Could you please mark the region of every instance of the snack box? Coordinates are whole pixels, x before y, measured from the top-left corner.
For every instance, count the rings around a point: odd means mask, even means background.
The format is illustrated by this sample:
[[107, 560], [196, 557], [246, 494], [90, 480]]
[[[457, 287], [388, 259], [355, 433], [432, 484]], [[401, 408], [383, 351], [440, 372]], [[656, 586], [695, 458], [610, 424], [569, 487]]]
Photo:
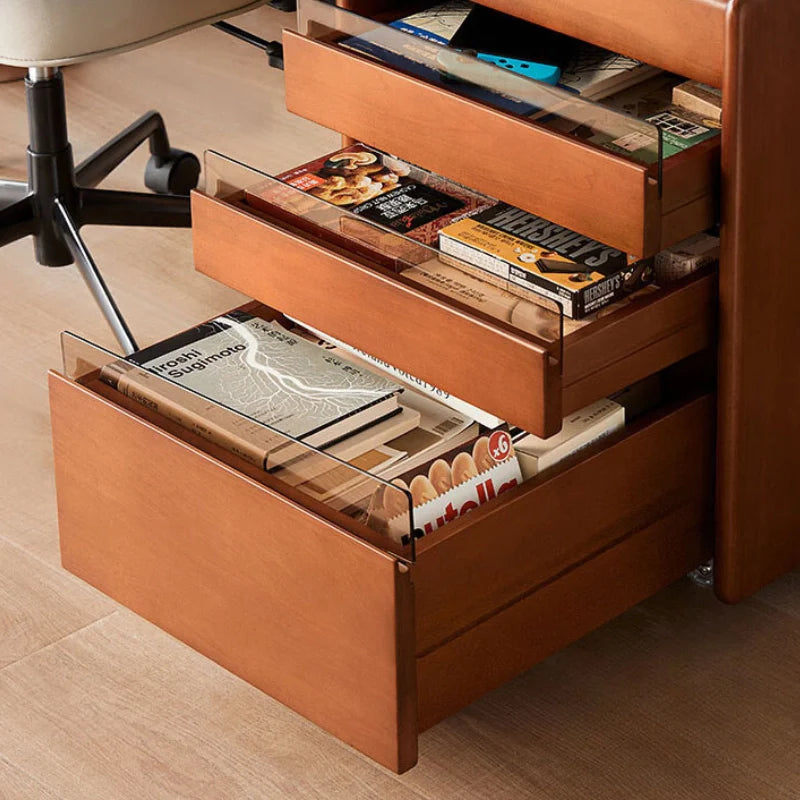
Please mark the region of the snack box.
[[653, 259], [639, 259], [515, 207], [502, 203], [447, 226], [439, 233], [439, 246], [442, 253], [459, 259], [458, 267], [465, 270], [471, 267], [479, 277], [525, 299], [551, 306], [554, 301], [562, 306], [565, 316], [578, 320], [651, 282], [653, 273]]
[[522, 482], [523, 478], [509, 431], [504, 427], [455, 448], [428, 464], [412, 469], [392, 481], [399, 489], [388, 486], [381, 487], [372, 498], [370, 506], [369, 525], [386, 533], [395, 540], [408, 544], [410, 528], [408, 491], [413, 507], [413, 526], [416, 537], [429, 535], [444, 525], [475, 509]]
[[258, 213], [263, 212], [269, 215], [270, 220], [279, 219], [287, 228], [301, 230], [328, 244], [345, 249], [347, 253], [362, 257], [396, 272], [430, 259], [431, 251], [426, 247], [411, 239], [344, 213], [341, 209], [275, 181], [264, 181], [244, 189], [244, 202]]
[[679, 280], [704, 267], [717, 264], [719, 260], [720, 246], [720, 240], [717, 236], [706, 233], [699, 233], [657, 254], [655, 258], [654, 266], [656, 282], [662, 285], [666, 285], [674, 281]]
[[496, 202], [459, 184], [361, 144], [355, 144], [278, 175], [277, 179], [316, 198], [343, 208], [357, 216], [422, 243], [436, 246], [440, 229], [451, 223], [492, 206]]

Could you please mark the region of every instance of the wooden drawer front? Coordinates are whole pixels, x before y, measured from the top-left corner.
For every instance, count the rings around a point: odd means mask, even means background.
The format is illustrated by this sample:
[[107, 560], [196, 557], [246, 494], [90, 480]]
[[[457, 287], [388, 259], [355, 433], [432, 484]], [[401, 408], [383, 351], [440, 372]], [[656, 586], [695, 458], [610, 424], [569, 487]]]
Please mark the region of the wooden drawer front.
[[288, 110], [386, 151], [631, 254], [648, 256], [714, 223], [714, 176], [718, 166], [718, 145], [694, 148], [665, 162], [661, 198], [654, 170], [455, 94], [338, 47], [285, 30], [284, 38], [286, 101]]
[[707, 525], [706, 533], [710, 534], [710, 522], [696, 500], [679, 508], [537, 589], [434, 650], [421, 655], [417, 661], [419, 731], [423, 731], [458, 710], [673, 582], [711, 556], [710, 536], [697, 528], [699, 520]]
[[455, 305], [377, 266], [371, 267], [266, 217], [253, 215], [240, 206], [194, 192], [192, 210], [196, 269], [277, 309], [538, 435], [547, 436], [559, 431], [563, 416], [712, 344], [714, 339], [715, 276], [698, 276], [573, 333], [564, 340], [564, 364], [557, 364], [558, 346], [540, 342], [502, 322], [495, 322], [468, 308]]
[[531, 430], [557, 431], [561, 423], [560, 382], [557, 364], [545, 348], [507, 330], [460, 311], [378, 269], [373, 269], [217, 200], [195, 193], [193, 197], [193, 234], [196, 269], [330, 335], [355, 346], [449, 392]]
[[423, 655], [460, 634], [486, 616], [506, 606], [590, 556], [680, 511], [692, 530], [711, 530], [710, 515], [713, 499], [715, 402], [708, 395], [647, 421], [636, 423], [615, 435], [614, 440], [597, 442], [593, 449], [576, 454], [570, 462], [550, 470], [441, 531], [438, 536], [418, 542], [414, 578], [417, 613], [417, 653]]
[[83, 386], [51, 373], [50, 387], [62, 560], [65, 567], [167, 631], [391, 769], [402, 772], [417, 761], [417, 727], [429, 725], [665, 585], [706, 556], [713, 474], [711, 451], [713, 400], [705, 397], [653, 417], [534, 481], [524, 484], [448, 527], [440, 537], [420, 540], [415, 564], [402, 560], [365, 541], [279, 490], [278, 484], [241, 461], [98, 383]]
[[416, 761], [416, 743], [412, 587], [406, 565], [85, 388], [53, 374], [50, 387], [62, 562], [65, 568], [389, 768], [402, 772]]

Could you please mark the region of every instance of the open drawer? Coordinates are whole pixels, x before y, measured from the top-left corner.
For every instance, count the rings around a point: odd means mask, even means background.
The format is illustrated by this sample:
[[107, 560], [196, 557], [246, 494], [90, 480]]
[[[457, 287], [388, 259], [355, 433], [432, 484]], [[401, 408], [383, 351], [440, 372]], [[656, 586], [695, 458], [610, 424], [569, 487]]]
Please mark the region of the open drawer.
[[[719, 135], [666, 159], [660, 128], [566, 92], [318, 0], [299, 0], [299, 32], [283, 31], [287, 109], [480, 191], [634, 255], [648, 256], [714, 224], [718, 210]], [[586, 141], [586, 128], [593, 129], [592, 142]], [[399, 5], [396, 17], [410, 12]]]
[[115, 391], [97, 378], [98, 363], [91, 350], [73, 357], [64, 374], [50, 373], [50, 389], [62, 559], [64, 567], [389, 768], [403, 772], [418, 758], [416, 734], [687, 572], [708, 556], [714, 473], [714, 396], [686, 394], [677, 375], [665, 406], [425, 538], [412, 551], [370, 534], [363, 524], [297, 493], [268, 474]]
[[[610, 307], [597, 319], [576, 323], [553, 311], [527, 304], [536, 318], [532, 328], [510, 320], [504, 307], [497, 309], [445, 291], [443, 287], [419, 278], [420, 257], [437, 261], [438, 252], [415, 243], [412, 263], [406, 262], [408, 239], [277, 182], [264, 174], [212, 153], [206, 160], [206, 193], [194, 192], [192, 202], [195, 265], [198, 270], [333, 337], [541, 437], [557, 433], [565, 415], [707, 347], [715, 341], [715, 275], [696, 275], [668, 289], [641, 293], [618, 307]], [[248, 186], [271, 191], [272, 212], [246, 203], [244, 191]], [[363, 241], [380, 248], [381, 264], [364, 254]], [[357, 236], [345, 241], [347, 230], [357, 230]]]

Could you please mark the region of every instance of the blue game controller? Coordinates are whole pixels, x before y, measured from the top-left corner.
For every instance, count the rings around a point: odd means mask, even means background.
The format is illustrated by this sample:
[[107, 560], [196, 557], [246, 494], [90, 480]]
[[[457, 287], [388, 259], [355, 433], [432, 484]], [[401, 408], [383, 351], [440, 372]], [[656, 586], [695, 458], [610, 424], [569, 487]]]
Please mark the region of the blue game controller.
[[562, 71], [557, 66], [497, 56], [478, 52], [476, 57], [480, 60], [495, 64], [500, 67], [532, 79], [553, 85], [557, 84]]

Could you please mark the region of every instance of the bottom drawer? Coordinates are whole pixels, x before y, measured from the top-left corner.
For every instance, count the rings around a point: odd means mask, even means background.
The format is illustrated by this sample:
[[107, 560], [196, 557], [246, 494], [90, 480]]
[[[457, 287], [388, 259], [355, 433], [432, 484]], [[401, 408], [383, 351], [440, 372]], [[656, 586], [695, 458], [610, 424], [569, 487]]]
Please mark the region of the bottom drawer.
[[50, 385], [62, 560], [65, 567], [159, 626], [389, 768], [401, 772], [417, 762], [417, 733], [681, 576], [709, 555], [714, 470], [714, 396], [706, 395], [668, 406], [501, 496], [418, 543], [415, 562], [382, 549], [379, 540], [366, 541], [358, 523], [286, 491], [275, 479], [136, 404], [95, 380], [77, 382], [51, 372]]

